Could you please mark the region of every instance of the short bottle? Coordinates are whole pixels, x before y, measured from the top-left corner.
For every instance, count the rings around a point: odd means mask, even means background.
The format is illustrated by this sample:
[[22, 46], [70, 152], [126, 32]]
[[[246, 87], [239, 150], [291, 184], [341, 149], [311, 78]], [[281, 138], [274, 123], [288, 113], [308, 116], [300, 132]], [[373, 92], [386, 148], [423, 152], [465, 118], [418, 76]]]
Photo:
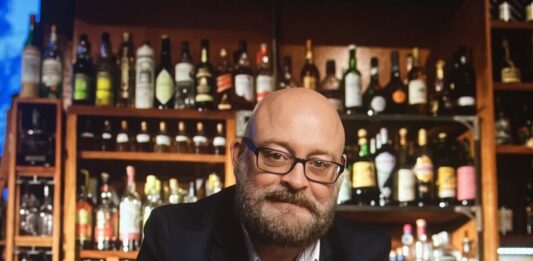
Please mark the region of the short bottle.
[[103, 151], [113, 151], [115, 148], [115, 141], [113, 137], [113, 134], [110, 121], [105, 119], [104, 123], [103, 130], [101, 134], [100, 141], [100, 150]]
[[368, 116], [372, 116], [383, 113], [386, 109], [386, 101], [383, 90], [379, 81], [379, 74], [378, 61], [377, 57], [372, 57], [371, 60], [370, 78], [371, 76], [370, 82], [363, 94], [363, 107], [365, 111]]
[[198, 122], [196, 126], [196, 133], [193, 137], [193, 143], [194, 153], [198, 154], [202, 154], [210, 152], [209, 151], [209, 145], [208, 140], [205, 134], [204, 126], [202, 122]]
[[367, 133], [365, 129], [360, 129], [358, 132], [358, 142], [360, 149], [352, 168], [352, 201], [358, 205], [376, 205], [379, 193], [379, 189], [377, 184], [377, 180], [374, 162], [370, 154], [366, 137]]
[[327, 60], [326, 63], [326, 77], [322, 81], [320, 87], [320, 91], [328, 100], [339, 113], [344, 111], [343, 99], [343, 95], [341, 87], [341, 82], [336, 76], [335, 60]]
[[167, 132], [166, 123], [162, 120], [159, 124], [159, 131], [156, 135], [155, 137], [154, 148], [154, 152], [170, 152], [171, 145], [171, 141], [170, 137]]
[[186, 126], [184, 122], [179, 120], [178, 125], [178, 132], [175, 137], [174, 140], [174, 151], [178, 153], [187, 153], [191, 152], [191, 140], [187, 134], [186, 130]]
[[146, 121], [142, 121], [141, 123], [141, 127], [139, 132], [135, 137], [135, 149], [138, 151], [142, 152], [146, 152], [153, 151], [151, 142], [151, 138], [150, 134], [148, 130], [148, 126]]
[[224, 127], [222, 123], [217, 123], [216, 128], [216, 134], [212, 141], [213, 153], [217, 155], [224, 155], [226, 150], [226, 137], [224, 131]]
[[128, 128], [128, 124], [126, 120], [122, 120], [121, 123], [121, 127], [119, 132], [117, 133], [116, 138], [116, 151], [130, 151], [131, 149], [131, 141], [130, 134]]

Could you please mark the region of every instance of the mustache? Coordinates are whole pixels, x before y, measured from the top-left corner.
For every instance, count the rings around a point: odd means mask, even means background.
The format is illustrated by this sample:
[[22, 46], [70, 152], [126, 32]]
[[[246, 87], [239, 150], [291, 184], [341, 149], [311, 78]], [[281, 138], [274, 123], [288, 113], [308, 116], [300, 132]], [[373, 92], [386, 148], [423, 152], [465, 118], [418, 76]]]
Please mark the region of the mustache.
[[284, 202], [294, 204], [299, 206], [304, 207], [311, 211], [314, 215], [315, 214], [319, 215], [320, 211], [316, 203], [303, 194], [301, 193], [294, 193], [290, 192], [285, 189], [281, 188], [274, 188], [264, 193], [264, 198], [267, 200]]

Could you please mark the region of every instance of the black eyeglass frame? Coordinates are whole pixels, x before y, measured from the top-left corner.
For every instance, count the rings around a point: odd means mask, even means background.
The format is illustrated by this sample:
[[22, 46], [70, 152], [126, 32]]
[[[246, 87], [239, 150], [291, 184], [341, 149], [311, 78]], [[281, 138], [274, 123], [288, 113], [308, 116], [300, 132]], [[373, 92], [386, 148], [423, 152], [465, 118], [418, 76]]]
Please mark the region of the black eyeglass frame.
[[[321, 161], [337, 165], [338, 166], [337, 171], [336, 177], [332, 181], [328, 182], [320, 181], [314, 179], [307, 176], [306, 169], [306, 163], [315, 159], [305, 159], [299, 158], [289, 153], [269, 148], [263, 147], [256, 147], [250, 139], [244, 136], [242, 139], [245, 145], [249, 150], [255, 154], [256, 158], [256, 165], [260, 170], [265, 171], [272, 174], [281, 175], [285, 175], [292, 171], [294, 167], [295, 167], [297, 163], [301, 163], [304, 167], [304, 174], [307, 179], [314, 182], [324, 184], [332, 184], [336, 182], [341, 174], [345, 168], [345, 163], [340, 163], [332, 161], [322, 160]], [[267, 170], [262, 169], [259, 165], [259, 152], [264, 149], [274, 151], [290, 155], [293, 160], [292, 166], [288, 170], [287, 172], [283, 173], [278, 173]]]

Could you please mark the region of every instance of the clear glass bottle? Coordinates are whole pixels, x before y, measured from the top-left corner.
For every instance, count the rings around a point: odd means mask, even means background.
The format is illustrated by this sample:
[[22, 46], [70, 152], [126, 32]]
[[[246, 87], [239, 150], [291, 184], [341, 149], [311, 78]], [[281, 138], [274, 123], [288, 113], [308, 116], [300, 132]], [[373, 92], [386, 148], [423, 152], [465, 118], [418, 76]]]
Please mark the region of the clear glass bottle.
[[414, 237], [412, 231], [412, 226], [409, 224], [405, 224], [403, 227], [403, 234], [401, 238], [402, 247], [401, 248], [401, 253], [405, 260], [414, 260]]
[[447, 261], [451, 260], [458, 261], [461, 255], [459, 251], [450, 243], [450, 235], [446, 232], [440, 232], [432, 237], [434, 246], [432, 260], [437, 261]]
[[167, 124], [163, 121], [162, 120], [159, 124], [159, 131], [155, 137], [154, 147], [154, 151], [157, 152], [170, 152], [171, 145], [171, 141], [170, 137], [167, 132], [166, 125]]
[[198, 199], [196, 195], [195, 181], [191, 181], [189, 185], [188, 193], [185, 197], [184, 199], [184, 203], [193, 203], [197, 201]]
[[52, 198], [50, 194], [50, 189], [48, 185], [44, 185], [43, 190], [44, 199], [39, 212], [39, 235], [44, 236], [53, 236], [53, 209]]
[[334, 60], [326, 60], [326, 77], [322, 81], [320, 87], [320, 91], [330, 102], [337, 110], [339, 113], [344, 111], [343, 99], [343, 95], [341, 87], [341, 82], [336, 76], [336, 68]]
[[160, 181], [153, 175], [148, 175], [146, 179], [145, 188], [145, 196], [146, 196], [144, 204], [142, 206], [142, 212], [143, 220], [142, 226], [143, 228], [150, 215], [152, 210], [158, 207], [162, 204], [161, 200], [160, 191], [161, 193], [160, 185]]
[[432, 248], [431, 243], [426, 233], [426, 228], [427, 222], [423, 219], [416, 219], [417, 234], [417, 238], [414, 244], [414, 260], [419, 261], [430, 261], [432, 257]]
[[115, 241], [117, 238], [116, 223], [118, 222], [117, 217], [117, 210], [112, 200], [112, 197], [108, 182], [109, 174], [104, 172], [101, 175], [102, 183], [101, 192], [99, 202], [95, 210], [94, 242], [96, 250], [110, 250], [114, 249], [115, 245]]
[[397, 163], [396, 152], [392, 146], [389, 142], [388, 136], [388, 132], [386, 128], [381, 128], [379, 134], [379, 140], [380, 148], [377, 150], [376, 155], [374, 160], [375, 162], [378, 184], [380, 190], [379, 201], [379, 205], [382, 206], [390, 205], [392, 201], [393, 174], [396, 169]]
[[220, 62], [217, 66], [217, 76], [216, 80], [217, 84], [217, 108], [220, 110], [231, 110], [233, 107], [232, 103], [235, 99], [235, 92], [233, 82], [233, 72], [227, 52], [226, 48], [221, 48], [219, 55]]
[[120, 249], [125, 252], [136, 250], [140, 247], [141, 239], [140, 241], [141, 211], [141, 199], [136, 191], [135, 180], [135, 170], [133, 166], [126, 166], [127, 183], [127, 187], [119, 205], [119, 239], [121, 243]]
[[267, 51], [267, 43], [261, 43], [260, 50], [257, 55], [256, 59], [257, 71], [256, 82], [255, 80], [256, 86], [256, 102], [260, 101], [269, 94], [273, 92], [275, 88], [272, 70], [272, 63]]
[[174, 204], [183, 203], [184, 200], [183, 195], [180, 194], [178, 181], [176, 178], [173, 178], [169, 179], [169, 188], [170, 192], [169, 194], [168, 201], [170, 204]]
[[101, 134], [100, 145], [100, 150], [105, 151], [113, 151], [115, 148], [115, 141], [113, 138], [113, 134], [110, 121], [105, 119], [103, 129]]
[[62, 96], [62, 81], [63, 77], [62, 68], [61, 55], [58, 42], [58, 38], [55, 25], [52, 25], [51, 28], [50, 36], [48, 45], [44, 51], [42, 68], [41, 81], [41, 97], [60, 99]]

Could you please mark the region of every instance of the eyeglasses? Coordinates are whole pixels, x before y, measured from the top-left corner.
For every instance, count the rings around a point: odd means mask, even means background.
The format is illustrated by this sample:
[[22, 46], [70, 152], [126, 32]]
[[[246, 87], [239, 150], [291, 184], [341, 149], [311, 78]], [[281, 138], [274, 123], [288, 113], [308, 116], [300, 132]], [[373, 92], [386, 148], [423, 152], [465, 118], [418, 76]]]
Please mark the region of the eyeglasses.
[[304, 174], [307, 179], [314, 182], [325, 184], [330, 184], [335, 183], [345, 167], [344, 163], [339, 163], [331, 161], [322, 160], [317, 158], [305, 159], [298, 158], [291, 154], [277, 150], [268, 148], [256, 147], [249, 138], [244, 137], [243, 140], [246, 147], [256, 155], [256, 164], [259, 169], [266, 172], [279, 175], [284, 175], [290, 172], [294, 168], [297, 163], [302, 163], [304, 167]]

